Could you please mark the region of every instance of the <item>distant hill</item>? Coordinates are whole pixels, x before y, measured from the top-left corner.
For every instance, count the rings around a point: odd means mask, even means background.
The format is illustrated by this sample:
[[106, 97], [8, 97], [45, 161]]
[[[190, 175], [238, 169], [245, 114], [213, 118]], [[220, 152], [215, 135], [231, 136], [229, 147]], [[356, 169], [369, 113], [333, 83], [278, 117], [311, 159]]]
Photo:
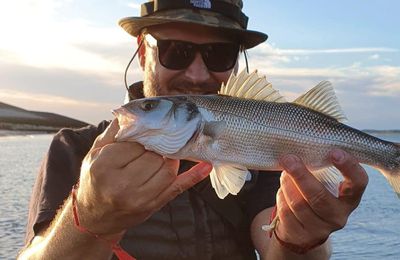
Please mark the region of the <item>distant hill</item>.
[[0, 129], [11, 130], [38, 131], [56, 131], [60, 129], [65, 127], [74, 128], [78, 128], [83, 127], [88, 125], [88, 123], [54, 113], [42, 112], [31, 111], [27, 110], [14, 106], [1, 102], [0, 103]]
[[364, 129], [363, 131], [370, 134], [400, 134], [400, 130], [395, 129], [391, 130], [380, 130], [368, 129]]

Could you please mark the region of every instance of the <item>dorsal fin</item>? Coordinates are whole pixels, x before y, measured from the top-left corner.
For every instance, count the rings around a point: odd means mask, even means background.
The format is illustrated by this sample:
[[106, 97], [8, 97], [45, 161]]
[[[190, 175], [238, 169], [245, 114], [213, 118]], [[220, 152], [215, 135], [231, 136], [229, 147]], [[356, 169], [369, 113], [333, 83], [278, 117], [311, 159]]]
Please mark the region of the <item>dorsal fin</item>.
[[237, 76], [232, 73], [226, 85], [223, 84], [218, 94], [241, 98], [261, 100], [272, 102], [286, 102], [285, 98], [281, 95], [279, 93], [277, 90], [273, 89], [272, 84], [267, 81], [265, 76], [259, 76], [257, 70], [250, 74], [249, 74], [244, 70]]
[[316, 86], [295, 100], [293, 103], [301, 105], [317, 111], [334, 118], [340, 122], [342, 122], [347, 119], [339, 103], [331, 83], [328, 81], [322, 81]]

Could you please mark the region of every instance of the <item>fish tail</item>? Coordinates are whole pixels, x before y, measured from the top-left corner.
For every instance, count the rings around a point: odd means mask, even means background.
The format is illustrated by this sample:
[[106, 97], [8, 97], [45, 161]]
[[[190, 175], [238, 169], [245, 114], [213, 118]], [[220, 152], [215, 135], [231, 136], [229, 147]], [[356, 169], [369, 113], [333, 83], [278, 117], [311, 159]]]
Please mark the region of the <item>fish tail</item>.
[[400, 169], [396, 172], [391, 172], [381, 171], [388, 181], [390, 185], [391, 185], [400, 200]]
[[398, 143], [394, 144], [396, 145], [398, 149], [397, 151], [395, 160], [397, 164], [397, 167], [394, 167], [394, 171], [392, 168], [392, 170], [380, 169], [381, 173], [385, 176], [389, 183], [391, 185], [400, 200], [400, 144]]

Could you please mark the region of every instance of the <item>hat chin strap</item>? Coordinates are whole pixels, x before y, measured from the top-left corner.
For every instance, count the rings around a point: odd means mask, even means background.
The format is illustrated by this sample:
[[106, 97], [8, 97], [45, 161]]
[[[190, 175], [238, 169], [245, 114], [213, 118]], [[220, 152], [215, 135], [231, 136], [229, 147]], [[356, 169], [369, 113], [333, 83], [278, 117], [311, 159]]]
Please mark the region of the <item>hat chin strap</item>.
[[141, 17], [149, 16], [157, 12], [161, 11], [181, 9], [190, 9], [205, 10], [215, 12], [227, 17], [237, 22], [243, 29], [247, 28], [248, 21], [248, 17], [242, 12], [240, 7], [223, 1], [210, 1], [206, 4], [196, 4], [196, 2], [191, 0], [173, 0], [175, 1], [167, 0], [156, 0], [149, 2], [147, 2], [141, 5]]
[[247, 50], [244, 50], [243, 52], [245, 60], [246, 68], [247, 73], [249, 73], [249, 67], [247, 55]]

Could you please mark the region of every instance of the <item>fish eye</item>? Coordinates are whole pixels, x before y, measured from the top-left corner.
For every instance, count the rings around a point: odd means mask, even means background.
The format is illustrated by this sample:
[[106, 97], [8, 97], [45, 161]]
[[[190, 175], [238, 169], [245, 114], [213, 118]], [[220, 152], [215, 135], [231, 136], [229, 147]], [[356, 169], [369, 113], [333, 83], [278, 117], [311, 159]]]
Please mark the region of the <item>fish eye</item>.
[[159, 102], [156, 100], [147, 100], [143, 102], [140, 105], [141, 109], [144, 111], [148, 111], [152, 110], [157, 107], [157, 106]]

